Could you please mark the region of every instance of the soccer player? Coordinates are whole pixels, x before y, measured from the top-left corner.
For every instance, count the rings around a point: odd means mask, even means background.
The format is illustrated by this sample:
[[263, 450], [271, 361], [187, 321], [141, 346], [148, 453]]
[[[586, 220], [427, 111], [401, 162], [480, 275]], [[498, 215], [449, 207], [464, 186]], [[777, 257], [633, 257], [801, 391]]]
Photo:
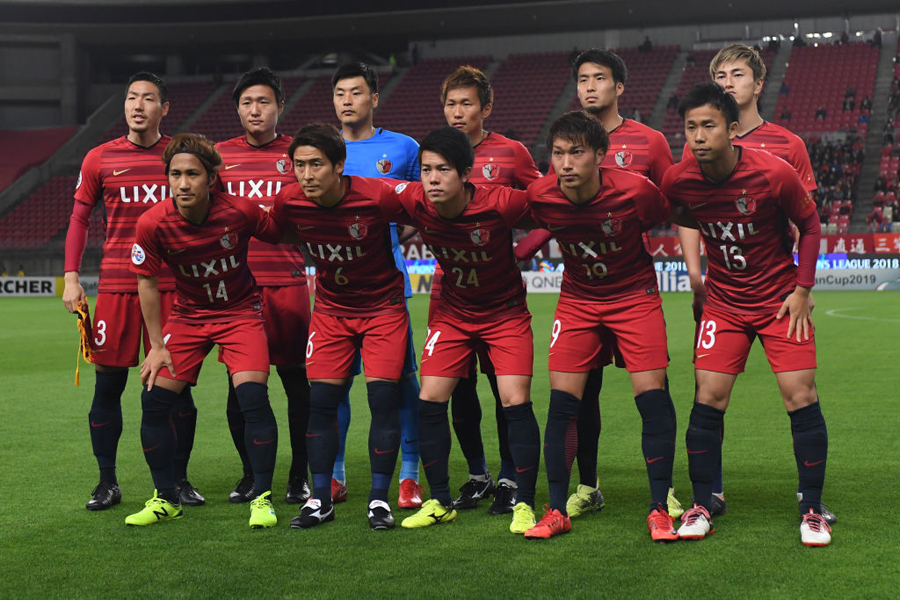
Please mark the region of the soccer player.
[[[694, 358], [697, 389], [686, 437], [689, 467], [696, 504], [682, 516], [679, 538], [701, 539], [714, 531], [712, 520], [712, 484], [720, 462], [722, 422], [737, 375], [743, 371], [753, 339], [759, 337], [777, 380], [790, 420], [801, 493], [801, 541], [808, 546], [824, 546], [831, 542], [830, 528], [820, 513], [827, 455], [828, 437], [815, 386], [816, 353], [809, 303], [821, 232], [815, 204], [797, 173], [787, 163], [769, 153], [734, 145], [740, 112], [734, 97], [713, 81], [695, 85], [678, 109], [685, 121], [685, 135], [695, 161], [684, 161], [667, 172], [662, 188], [667, 197], [697, 224], [708, 250], [707, 297], [699, 325]], [[795, 266], [792, 255], [793, 239], [785, 225], [790, 218], [799, 228], [799, 265]]]
[[[767, 150], [792, 165], [808, 191], [813, 192], [817, 187], [809, 157], [804, 142], [784, 127], [766, 121], [759, 115], [758, 102], [764, 85], [767, 69], [757, 50], [743, 44], [732, 44], [722, 48], [710, 63], [710, 76], [735, 98], [740, 112], [737, 132], [735, 138], [741, 147]], [[694, 295], [694, 313], [698, 319], [707, 295], [701, 275], [700, 244], [700, 234], [698, 230], [687, 227], [679, 227], [679, 238]], [[726, 512], [721, 466], [713, 484], [712, 517]], [[833, 513], [823, 505], [822, 512], [831, 525], [837, 520]], [[682, 160], [695, 160], [686, 142]]]
[[[573, 63], [572, 75], [577, 85], [577, 94], [583, 111], [599, 121], [609, 135], [609, 150], [605, 155], [602, 166], [623, 169], [643, 175], [659, 186], [665, 172], [673, 163], [669, 144], [661, 133], [632, 119], [625, 118], [619, 113], [618, 100], [624, 91], [628, 75], [627, 67], [621, 57], [609, 50], [593, 48], [579, 54]], [[592, 370], [587, 381], [578, 421], [578, 441], [577, 460], [580, 480], [575, 492], [568, 498], [567, 511], [571, 518], [603, 509], [605, 503], [599, 485], [597, 470], [598, 443], [601, 430], [601, 416], [599, 402], [603, 376], [603, 366], [612, 362], [613, 349], [608, 347], [606, 357], [601, 360], [601, 366]], [[550, 239], [551, 233], [537, 229], [520, 243], [517, 253], [521, 256], [525, 253], [540, 247]], [[683, 510], [671, 489], [668, 500], [670, 514], [677, 519]]]
[[[466, 65], [458, 68], [442, 82], [441, 99], [447, 124], [464, 132], [468, 137], [474, 149], [474, 165], [467, 181], [480, 186], [503, 186], [524, 189], [541, 175], [527, 149], [519, 142], [484, 129], [484, 120], [490, 116], [493, 108], [493, 90], [482, 70]], [[460, 489], [460, 494], [453, 504], [456, 509], [475, 508], [479, 500], [494, 492], [494, 499], [488, 511], [492, 515], [511, 513], [516, 503], [515, 467], [509, 447], [508, 430], [494, 372], [488, 356], [483, 347], [478, 352], [482, 370], [488, 377], [495, 399], [495, 409], [501, 464], [496, 486], [487, 466], [480, 429], [482, 412], [476, 389], [475, 364], [468, 376], [461, 378], [452, 396], [452, 415], [453, 427], [469, 467], [469, 479]], [[430, 312], [440, 296], [443, 272], [438, 264], [432, 282]]]
[[340, 132], [330, 124], [314, 123], [298, 129], [288, 150], [298, 183], [284, 188], [277, 197], [272, 213], [277, 222], [302, 240], [316, 267], [316, 294], [306, 349], [307, 369], [311, 387], [311, 408], [307, 439], [313, 494], [290, 524], [294, 528], [308, 528], [334, 519], [335, 512], [331, 491], [331, 481], [339, 440], [337, 421], [338, 405], [346, 395], [357, 355], [361, 352], [372, 419], [369, 434], [369, 452], [372, 474], [368, 508], [369, 525], [374, 529], [391, 529], [395, 523], [387, 498], [400, 447], [399, 387], [405, 356], [397, 350], [408, 346], [410, 323], [405, 301], [403, 276], [392, 257], [390, 224], [383, 218], [379, 201], [390, 189], [377, 179], [342, 175], [347, 151]]
[[[418, 145], [413, 139], [402, 134], [373, 127], [374, 113], [379, 101], [379, 82], [377, 72], [369, 65], [357, 62], [342, 65], [334, 73], [332, 79], [334, 108], [342, 127], [341, 132], [346, 145], [346, 162], [343, 169], [346, 174], [366, 177], [417, 180], [419, 176], [416, 160]], [[419, 472], [418, 434], [417, 434], [419, 383], [415, 376], [417, 368], [411, 328], [403, 372], [400, 382], [401, 462], [398, 504], [401, 508], [419, 508], [422, 504], [422, 487], [418, 484]], [[346, 396], [339, 407], [340, 442], [332, 482], [334, 502], [343, 502], [347, 496], [344, 454], [351, 413], [348, 387]], [[412, 227], [399, 231], [397, 225], [390, 228], [393, 253], [397, 267], [403, 275], [406, 299], [413, 296], [400, 243], [416, 234]], [[354, 367], [353, 374], [359, 374], [359, 364]]]
[[468, 182], [475, 156], [469, 138], [456, 128], [447, 127], [431, 132], [420, 145], [421, 182], [396, 185], [397, 199], [404, 212], [397, 220], [411, 219], [445, 272], [444, 285], [429, 317], [428, 336], [422, 353], [422, 388], [419, 412], [420, 450], [432, 497], [417, 514], [403, 520], [403, 528], [418, 528], [451, 521], [458, 515], [451, 504], [448, 466], [451, 443], [447, 404], [460, 378], [469, 374], [477, 346], [484, 345], [494, 369], [506, 419], [518, 488], [510, 531], [521, 535], [534, 525], [534, 495], [540, 456], [540, 434], [530, 399], [533, 358], [532, 319], [525, 302], [525, 289], [512, 248], [512, 226], [528, 215], [524, 192], [497, 186], [488, 187], [474, 186]]
[[[310, 496], [307, 469], [306, 432], [309, 415], [309, 385], [306, 378], [304, 346], [296, 341], [307, 339], [310, 314], [309, 298], [303, 254], [298, 246], [286, 244], [274, 245], [251, 239], [248, 255], [249, 266], [260, 289], [270, 360], [275, 365], [286, 394], [292, 458], [285, 502], [292, 504], [303, 504]], [[276, 126], [284, 107], [284, 98], [280, 78], [265, 66], [244, 73], [236, 83], [232, 94], [245, 134], [216, 145], [225, 165], [218, 175], [227, 193], [263, 207], [272, 207], [275, 197], [282, 187], [296, 182], [287, 153], [291, 138], [276, 132]], [[244, 421], [233, 387], [229, 384], [227, 416], [232, 437], [243, 464], [243, 476], [229, 497], [231, 502], [249, 502], [259, 495], [253, 488], [253, 475], [248, 453], [244, 443]]]
[[[141, 308], [152, 345], [141, 367], [142, 396], [141, 444], [157, 491], [141, 511], [125, 518], [128, 525], [145, 526], [183, 516], [176, 485], [173, 460], [176, 435], [170, 423], [170, 413], [184, 387], [195, 384], [204, 359], [216, 343], [220, 347], [244, 415], [245, 438], [254, 477], [253, 487], [259, 494], [251, 503], [249, 525], [253, 528], [271, 528], [278, 522], [270, 498], [277, 447], [277, 426], [268, 398], [267, 385], [269, 362], [261, 299], [246, 260], [250, 235], [277, 242], [281, 233], [261, 207], [213, 190], [222, 160], [211, 141], [197, 134], [186, 133], [173, 137], [162, 155], [172, 199], [157, 204], [140, 217], [131, 254], [131, 269], [137, 276]], [[176, 299], [168, 322], [162, 327], [158, 278], [164, 262], [170, 266], [176, 281]]]
[[[82, 257], [86, 247], [90, 215], [95, 206], [102, 204], [106, 237], [103, 247], [97, 303], [94, 309], [92, 340], [96, 379], [94, 395], [89, 417], [91, 441], [100, 472], [100, 480], [86, 506], [87, 510], [105, 510], [122, 501], [116, 474], [117, 448], [123, 425], [121, 397], [126, 385], [129, 367], [137, 366], [142, 336], [146, 353], [150, 340], [143, 324], [135, 276], [127, 270], [137, 219], [148, 209], [169, 196], [168, 182], [158, 162], [170, 138], [160, 134], [159, 127], [169, 108], [166, 83], [154, 73], [138, 72], [130, 78], [126, 87], [124, 108], [128, 134], [92, 149], [84, 159], [75, 192], [75, 201], [66, 240], [64, 289], [62, 299], [67, 311], [74, 312], [79, 304], [87, 300], [79, 279]], [[193, 443], [197, 412], [187, 386], [171, 415], [179, 440], [176, 452], [176, 475], [182, 504], [201, 505], [206, 501], [187, 480], [187, 465]], [[164, 321], [174, 300], [174, 280], [167, 268], [159, 274]]]
[[577, 421], [589, 372], [599, 367], [608, 343], [616, 343], [631, 378], [635, 402], [643, 420], [642, 446], [652, 497], [647, 523], [653, 541], [670, 541], [678, 539], [666, 506], [673, 469], [676, 422], [674, 408], [665, 384], [668, 361], [665, 325], [653, 262], [643, 243], [642, 233], [667, 218], [670, 205], [649, 179], [616, 167], [600, 167], [609, 148], [609, 136], [598, 120], [581, 111], [568, 113], [554, 121], [547, 138], [557, 178], [543, 178], [528, 187], [528, 200], [536, 223], [554, 233], [562, 249], [565, 267], [562, 288], [552, 330], [549, 360], [551, 399], [544, 439], [544, 455], [550, 491], [550, 504], [541, 521], [524, 535], [530, 538], [548, 538], [571, 530], [566, 501], [571, 467], [578, 438]]

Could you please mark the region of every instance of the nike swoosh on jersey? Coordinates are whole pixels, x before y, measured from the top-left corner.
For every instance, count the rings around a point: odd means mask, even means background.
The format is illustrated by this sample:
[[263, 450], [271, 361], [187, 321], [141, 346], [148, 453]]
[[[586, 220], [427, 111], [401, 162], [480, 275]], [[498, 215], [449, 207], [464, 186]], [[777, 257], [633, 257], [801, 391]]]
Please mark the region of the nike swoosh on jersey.
[[168, 249], [167, 251], [169, 255], [177, 254], [182, 252], [186, 250], [186, 248], [179, 248], [175, 249]]
[[235, 164], [233, 165], [226, 165], [224, 166], [224, 170], [228, 170], [241, 166], [241, 164]]
[[694, 210], [704, 206], [708, 204], [708, 202], [701, 202], [703, 203], [692, 204], [688, 204], [688, 209], [690, 210]]
[[131, 170], [131, 168], [125, 168], [127, 169], [119, 170], [113, 170], [112, 174], [113, 176], [117, 176], [122, 174], [126, 172]]
[[558, 231], [563, 229], [567, 227], [566, 225], [561, 225], [563, 226], [552, 226], [548, 227], [548, 230], [552, 232]]

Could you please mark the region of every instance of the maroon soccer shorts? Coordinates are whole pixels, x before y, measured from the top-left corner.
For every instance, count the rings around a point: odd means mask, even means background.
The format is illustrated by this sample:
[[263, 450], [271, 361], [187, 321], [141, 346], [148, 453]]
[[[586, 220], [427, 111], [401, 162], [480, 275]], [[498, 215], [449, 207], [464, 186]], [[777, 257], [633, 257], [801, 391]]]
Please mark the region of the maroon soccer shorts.
[[628, 372], [640, 372], [668, 367], [667, 341], [665, 323], [659, 294], [635, 296], [618, 302], [602, 302], [578, 301], [561, 297], [558, 303], [551, 332], [551, 342], [549, 352], [549, 371], [583, 373], [608, 364], [616, 347]]
[[203, 361], [216, 344], [220, 346], [222, 359], [231, 375], [245, 371], [254, 371], [269, 372], [269, 364], [268, 348], [263, 321], [257, 318], [248, 318], [228, 322], [200, 323], [169, 322], [163, 329], [167, 348], [171, 356], [176, 373], [174, 376], [165, 366], [159, 372], [160, 376], [192, 384], [196, 383]]
[[496, 376], [511, 375], [533, 375], [533, 336], [531, 328], [531, 315], [523, 305], [522, 311], [490, 321], [481, 323], [464, 322], [440, 310], [435, 311], [429, 324], [429, 329], [422, 355], [420, 371], [423, 376], [464, 377], [469, 375], [476, 350], [483, 345]]
[[770, 313], [762, 315], [746, 315], [736, 314], [720, 307], [711, 306], [708, 302], [704, 307], [702, 319], [698, 329], [694, 352], [694, 369], [733, 374], [738, 374], [744, 371], [750, 348], [754, 339], [759, 338], [771, 367], [774, 373], [811, 369], [817, 367], [814, 334], [807, 340], [796, 341], [796, 331], [791, 338], [786, 338], [790, 318], [786, 315], [779, 320], [775, 318], [781, 305], [773, 305]]
[[[150, 345], [149, 336], [144, 326], [138, 293], [120, 293], [98, 292], [92, 318], [93, 363], [111, 367], [132, 367], [138, 365], [141, 339], [143, 339], [145, 354]], [[164, 327], [175, 298], [175, 291], [160, 292], [161, 312], [161, 322]]]
[[393, 380], [398, 380], [402, 373], [405, 360], [405, 350], [409, 343], [409, 316], [407, 310], [371, 317], [344, 317], [322, 314], [314, 310], [312, 314], [306, 351], [307, 375], [309, 379], [340, 379], [349, 377], [359, 347], [366, 377]]

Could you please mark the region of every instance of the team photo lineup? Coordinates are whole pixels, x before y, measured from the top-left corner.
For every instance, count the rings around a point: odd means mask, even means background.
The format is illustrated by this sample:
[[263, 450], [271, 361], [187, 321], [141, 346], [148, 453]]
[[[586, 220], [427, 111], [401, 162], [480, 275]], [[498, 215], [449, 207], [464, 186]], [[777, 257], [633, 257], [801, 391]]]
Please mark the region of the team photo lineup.
[[[603, 509], [600, 401], [605, 366], [627, 370], [641, 424], [640, 448], [649, 486], [646, 528], [653, 542], [703, 539], [715, 532], [714, 518], [726, 512], [722, 458], [725, 412], [756, 337], [763, 348], [789, 418], [797, 476], [798, 522], [803, 546], [829, 546], [836, 517], [822, 500], [829, 437], [817, 392], [813, 289], [822, 230], [813, 193], [818, 186], [802, 139], [759, 116], [758, 103], [767, 69], [756, 49], [735, 43], [722, 48], [709, 63], [709, 81], [695, 84], [677, 104], [686, 142], [682, 161], [676, 164], [664, 134], [622, 114], [617, 101], [627, 86], [628, 67], [615, 52], [594, 48], [573, 55], [571, 70], [581, 108], [555, 117], [546, 138], [550, 169], [544, 176], [524, 144], [489, 129], [495, 93], [482, 70], [464, 64], [448, 73], [430, 102], [441, 102], [447, 124], [416, 140], [378, 127], [379, 81], [375, 68], [360, 62], [341, 64], [332, 75], [333, 105], [340, 127], [318, 121], [284, 132], [277, 126], [286, 102], [279, 75], [262, 66], [239, 76], [231, 95], [244, 134], [216, 142], [199, 133], [162, 134], [169, 107], [166, 82], [152, 72], [135, 72], [123, 90], [127, 134], [96, 147], [83, 160], [66, 240], [63, 305], [80, 318], [83, 343], [97, 374], [88, 427], [100, 478], [85, 508], [100, 512], [123, 502], [115, 468], [129, 368], [140, 367], [140, 441], [154, 491], [142, 510], [124, 518], [128, 526], [147, 526], [185, 517], [207, 501], [187, 476], [198, 416], [192, 393], [205, 358], [214, 348], [227, 373], [226, 423], [242, 467], [228, 501], [248, 505], [250, 528], [276, 527], [274, 476], [279, 436], [289, 435], [290, 465], [283, 501], [299, 508], [289, 527], [306, 530], [335, 520], [348, 496], [345, 458], [353, 378], [363, 373], [369, 410], [368, 443], [371, 477], [366, 516], [372, 530], [400, 527], [414, 529], [450, 523], [478, 506], [509, 521], [509, 533], [542, 540], [577, 530], [577, 520]], [[677, 418], [669, 388], [666, 322], [694, 321], [694, 401], [688, 415], [681, 413], [691, 489], [674, 489]], [[565, 266], [548, 348], [536, 347], [520, 262], [532, 260], [549, 242], [558, 245]], [[665, 223], [675, 223], [693, 294], [693, 314], [665, 314], [647, 236]], [[436, 260], [424, 339], [414, 339], [408, 304], [413, 292], [400, 245], [418, 235]], [[105, 232], [97, 298], [90, 307], [80, 277], [92, 211], [103, 211]], [[482, 402], [475, 385], [480, 375], [490, 383], [497, 420], [497, 449], [482, 440]], [[550, 410], [536, 413], [530, 400], [534, 361], [547, 355]], [[270, 406], [268, 384], [273, 364], [287, 397], [287, 421]], [[455, 436], [469, 472], [451, 472], [451, 447]], [[154, 190], [152, 203], [128, 195], [137, 188]], [[546, 476], [549, 498], [536, 497], [537, 478]], [[314, 293], [307, 284], [307, 266], [315, 269]], [[707, 273], [702, 276], [701, 242], [706, 249]]]

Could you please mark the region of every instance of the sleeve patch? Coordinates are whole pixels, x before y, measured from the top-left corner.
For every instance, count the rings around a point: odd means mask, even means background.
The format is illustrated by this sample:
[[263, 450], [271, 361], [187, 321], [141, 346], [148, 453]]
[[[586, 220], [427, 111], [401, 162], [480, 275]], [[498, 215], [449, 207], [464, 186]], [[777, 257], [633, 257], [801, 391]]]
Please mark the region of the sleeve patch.
[[144, 263], [146, 258], [145, 252], [141, 246], [136, 243], [133, 246], [131, 254], [132, 262], [136, 265], [140, 265]]

